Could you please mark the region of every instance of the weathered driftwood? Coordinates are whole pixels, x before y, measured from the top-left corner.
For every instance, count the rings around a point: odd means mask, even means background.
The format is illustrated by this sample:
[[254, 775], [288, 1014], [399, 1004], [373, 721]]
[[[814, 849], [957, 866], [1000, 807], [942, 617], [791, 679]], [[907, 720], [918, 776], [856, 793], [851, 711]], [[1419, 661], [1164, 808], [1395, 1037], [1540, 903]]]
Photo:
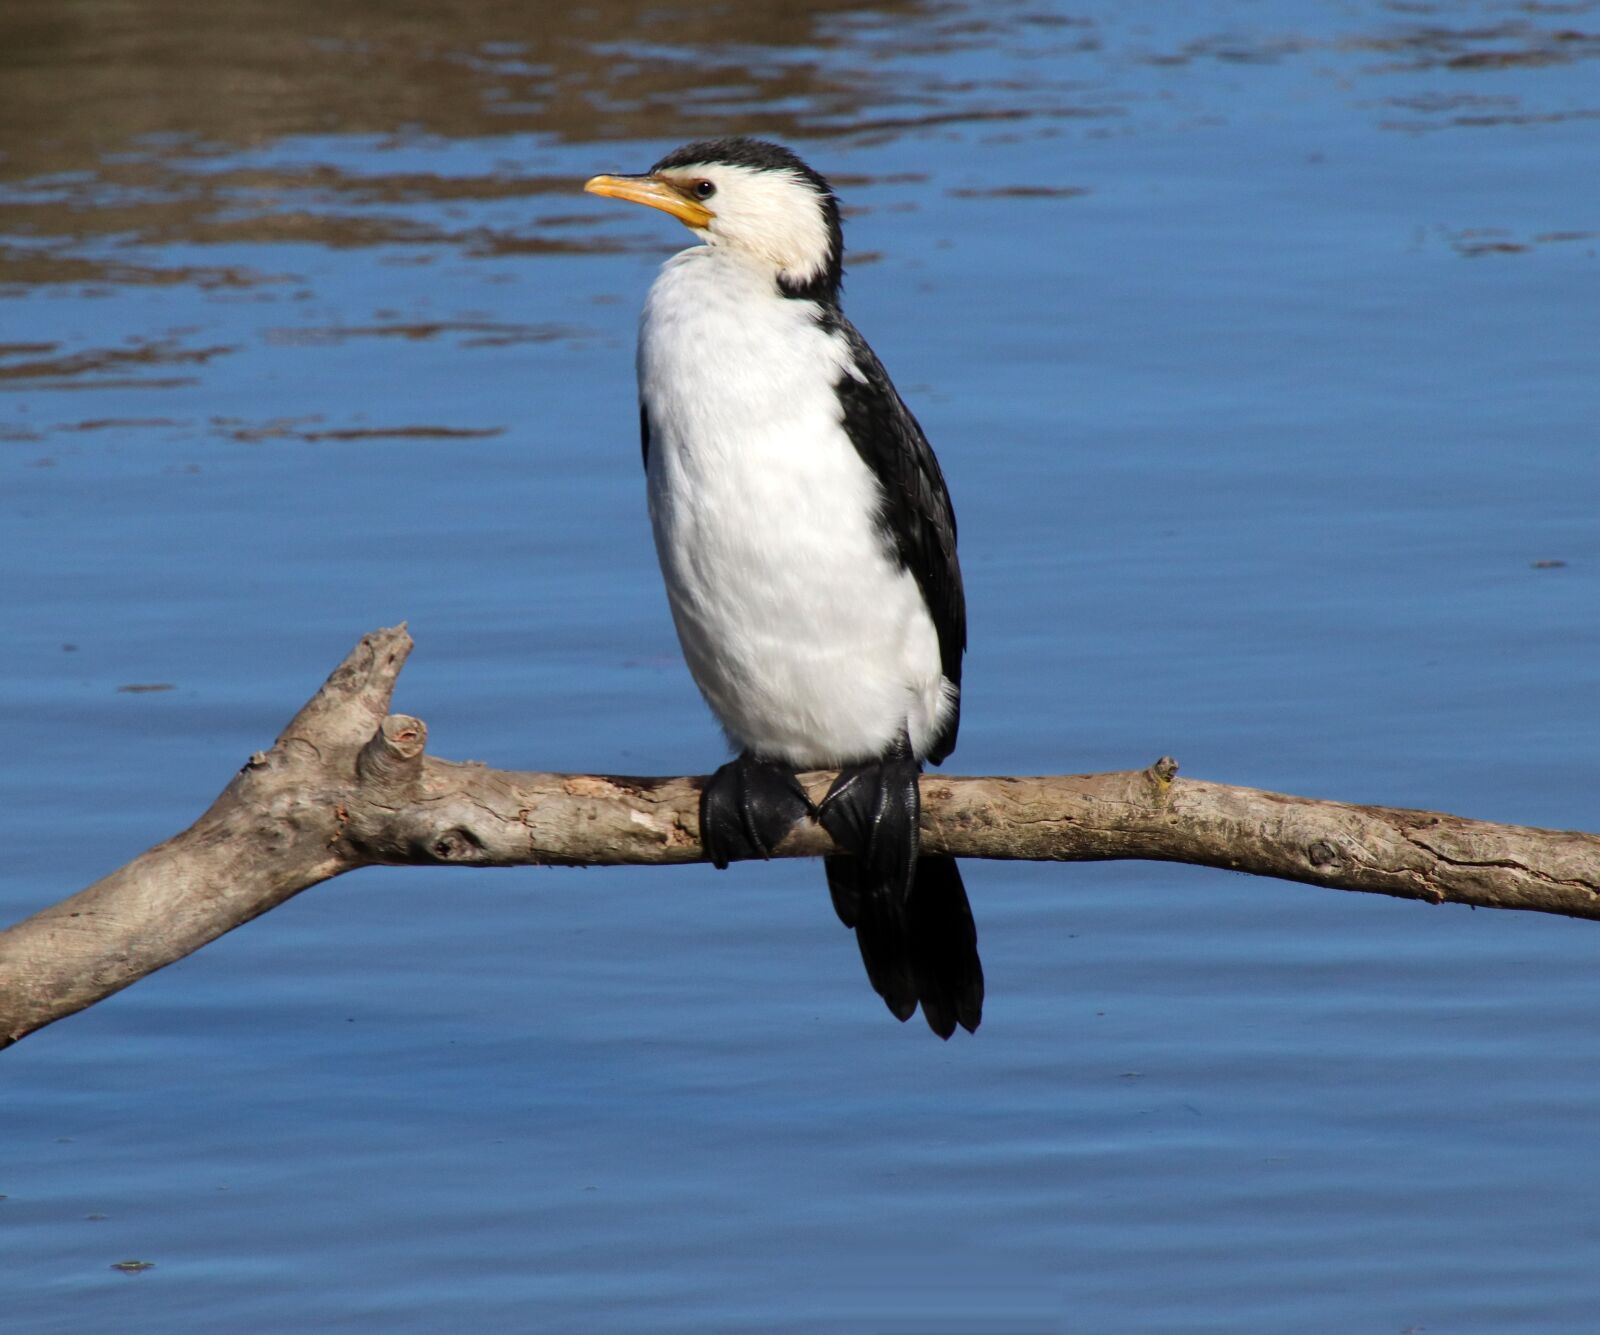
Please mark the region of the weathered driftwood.
[[[680, 863], [700, 860], [697, 813], [700, 780], [511, 772], [426, 757], [426, 727], [416, 718], [388, 713], [393, 688], [413, 642], [401, 626], [367, 635], [265, 752], [256, 753], [196, 824], [71, 897], [0, 933], [0, 1047], [107, 996], [331, 876], [373, 864], [504, 866]], [[1600, 836], [1472, 821], [1438, 813], [1314, 800], [1176, 777], [1176, 764], [1165, 757], [1144, 770], [1084, 776], [923, 778], [923, 847], [960, 857], [1074, 861], [1137, 858], [1201, 864], [1329, 887], [1442, 903], [1534, 910], [1600, 920]], [[818, 856], [834, 849], [824, 830], [810, 823], [789, 835], [777, 856]], [[813, 797], [821, 797], [831, 776], [805, 777]]]

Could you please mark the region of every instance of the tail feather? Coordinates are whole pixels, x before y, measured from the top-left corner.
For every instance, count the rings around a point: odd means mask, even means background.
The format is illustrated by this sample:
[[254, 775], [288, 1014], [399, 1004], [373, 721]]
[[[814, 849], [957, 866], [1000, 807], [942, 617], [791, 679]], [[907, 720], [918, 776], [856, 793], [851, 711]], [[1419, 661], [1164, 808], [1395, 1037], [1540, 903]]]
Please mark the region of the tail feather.
[[951, 1037], [957, 1024], [973, 1033], [981, 1021], [984, 987], [975, 923], [955, 858], [926, 856], [918, 861], [909, 909], [909, 952], [924, 1015], [931, 1028], [943, 1038]]
[[856, 860], [850, 856], [835, 855], [823, 857], [830, 894], [835, 912], [844, 926], [852, 930], [857, 927], [860, 913], [861, 891]]
[[828, 856], [824, 860], [831, 895], [837, 912], [846, 926], [853, 928], [869, 980], [895, 1017], [905, 1022], [916, 1011], [919, 990], [906, 943], [909, 936], [904, 907], [895, 901], [895, 897], [870, 885], [859, 860], [848, 856]]
[[890, 886], [877, 883], [856, 858], [834, 855], [824, 859], [830, 891], [836, 912], [847, 927], [853, 927], [869, 980], [894, 1015], [904, 1022], [920, 1003], [930, 1028], [942, 1038], [951, 1037], [957, 1025], [974, 1032], [981, 1021], [984, 981], [977, 950], [975, 925], [955, 859], [947, 857], [919, 857], [910, 893], [903, 902]]

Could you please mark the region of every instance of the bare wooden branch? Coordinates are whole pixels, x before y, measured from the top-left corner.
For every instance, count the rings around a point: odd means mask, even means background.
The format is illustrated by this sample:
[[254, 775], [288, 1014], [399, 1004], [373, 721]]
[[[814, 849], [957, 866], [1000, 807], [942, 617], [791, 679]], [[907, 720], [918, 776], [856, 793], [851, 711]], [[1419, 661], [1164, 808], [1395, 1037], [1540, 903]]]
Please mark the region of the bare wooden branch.
[[[372, 864], [503, 866], [685, 863], [702, 859], [697, 821], [700, 778], [641, 778], [504, 771], [425, 756], [427, 729], [419, 719], [388, 713], [396, 680], [413, 644], [403, 625], [366, 635], [267, 751], [255, 753], [196, 824], [79, 893], [0, 933], [0, 1047], [98, 1001], [329, 877]], [[1068, 861], [1142, 859], [1192, 863], [1323, 886], [1442, 903], [1529, 910], [1600, 920], [1600, 835], [1493, 824], [1438, 813], [1316, 800], [1177, 777], [1177, 763], [1165, 757], [1144, 770], [1081, 776], [923, 778], [924, 848], [961, 857]], [[823, 829], [809, 823], [791, 833], [775, 855], [808, 858], [835, 851]], [[821, 798], [832, 775], [802, 776], [814, 798]]]

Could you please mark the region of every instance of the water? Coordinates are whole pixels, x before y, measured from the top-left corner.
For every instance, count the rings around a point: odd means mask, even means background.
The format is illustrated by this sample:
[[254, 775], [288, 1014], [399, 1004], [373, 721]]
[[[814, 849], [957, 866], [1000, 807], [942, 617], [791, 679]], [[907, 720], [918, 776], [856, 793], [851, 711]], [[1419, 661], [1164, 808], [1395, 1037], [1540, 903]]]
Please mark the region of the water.
[[[0, 527], [5, 921], [70, 893], [190, 821], [366, 629], [407, 618], [418, 641], [396, 704], [427, 719], [437, 754], [526, 768], [703, 773], [722, 752], [677, 655], [644, 522], [630, 373], [634, 317], [654, 267], [683, 240], [667, 220], [577, 193], [593, 171], [641, 169], [682, 139], [744, 130], [784, 137], [840, 183], [852, 260], [846, 300], [938, 446], [958, 507], [973, 623], [958, 774], [1125, 769], [1171, 752], [1191, 775], [1324, 797], [1435, 807], [1493, 820], [1592, 830], [1600, 653], [1596, 354], [1600, 5], [1214, 3], [1148, 13], [1110, 5], [592, 5], [560, 15], [496, 3], [432, 10], [90, 1], [0, 15]], [[742, 868], [362, 872], [324, 886], [3, 1056], [0, 1253], [8, 1326], [32, 1332], [269, 1330], [916, 1331], [1589, 1331], [1599, 1291], [1593, 1135], [1600, 1085], [1592, 924], [1405, 904], [1164, 865], [969, 866], [992, 996], [979, 1037], [945, 1045], [886, 1016], [808, 864]]]

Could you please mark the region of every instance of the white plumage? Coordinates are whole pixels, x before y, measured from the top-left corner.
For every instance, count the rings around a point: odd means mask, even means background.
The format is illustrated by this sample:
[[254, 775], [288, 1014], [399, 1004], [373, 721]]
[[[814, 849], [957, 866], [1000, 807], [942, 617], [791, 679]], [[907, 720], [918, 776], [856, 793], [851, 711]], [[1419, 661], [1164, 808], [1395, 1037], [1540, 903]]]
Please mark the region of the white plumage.
[[913, 575], [891, 561], [877, 518], [881, 506], [876, 481], [843, 428], [841, 403], [833, 388], [843, 373], [859, 378], [845, 336], [818, 323], [815, 304], [785, 297], [773, 286], [772, 267], [731, 248], [705, 244], [682, 252], [665, 265], [649, 294], [641, 326], [638, 382], [650, 429], [648, 492], [655, 541], [677, 630], [692, 676], [735, 746], [802, 767], [827, 767], [878, 757], [907, 729], [915, 754], [925, 755], [951, 707], [954, 690], [942, 675], [936, 630]]

